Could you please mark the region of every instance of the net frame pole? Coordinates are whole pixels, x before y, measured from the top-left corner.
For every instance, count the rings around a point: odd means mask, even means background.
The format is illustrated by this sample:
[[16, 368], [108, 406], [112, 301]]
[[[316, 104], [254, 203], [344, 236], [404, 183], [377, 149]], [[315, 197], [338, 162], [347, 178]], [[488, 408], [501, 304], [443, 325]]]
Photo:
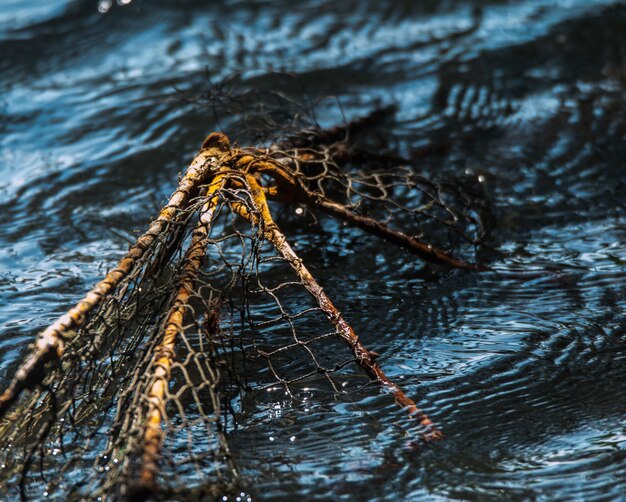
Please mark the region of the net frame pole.
[[376, 362], [378, 355], [365, 347], [352, 327], [343, 317], [341, 313], [335, 306], [295, 252], [273, 220], [263, 188], [252, 175], [246, 175], [245, 179], [251, 194], [258, 216], [253, 215], [240, 203], [232, 203], [233, 209], [253, 224], [259, 225], [264, 237], [291, 266], [307, 291], [316, 301], [318, 305], [335, 329], [336, 333], [351, 349], [356, 361], [369, 377], [377, 382], [383, 388], [392, 394], [397, 404], [408, 411], [410, 417], [418, 421], [425, 431], [422, 435], [425, 440], [429, 441], [443, 439], [443, 434], [429, 418], [403, 390], [388, 377]]
[[185, 209], [189, 202], [198, 192], [200, 186], [206, 182], [213, 168], [214, 161], [223, 151], [219, 142], [221, 138], [212, 134], [205, 140], [200, 151], [193, 160], [167, 203], [145, 233], [138, 238], [136, 242], [120, 260], [115, 269], [111, 271], [99, 282], [74, 306], [52, 324], [39, 333], [26, 359], [19, 367], [12, 381], [0, 397], [0, 419], [4, 417], [9, 408], [16, 402], [23, 390], [32, 389], [43, 382], [47, 374], [46, 367], [47, 363], [58, 360], [63, 356], [65, 345], [65, 335], [83, 326], [89, 314], [101, 304], [103, 300], [113, 292], [120, 283], [142, 259], [172, 222], [176, 221], [177, 216], [181, 210]]
[[142, 440], [142, 464], [139, 476], [139, 486], [149, 490], [154, 488], [156, 476], [159, 470], [158, 462], [164, 438], [162, 424], [165, 414], [165, 399], [169, 383], [171, 367], [175, 359], [174, 350], [178, 335], [183, 331], [183, 323], [186, 312], [189, 307], [189, 300], [192, 296], [198, 272], [206, 256], [206, 247], [213, 218], [219, 199], [219, 192], [224, 186], [226, 179], [223, 174], [217, 173], [207, 189], [207, 201], [199, 212], [199, 221], [192, 234], [192, 239], [183, 259], [183, 273], [179, 283], [177, 294], [164, 325], [162, 340], [154, 350], [155, 358], [152, 367], [152, 382], [148, 391], [148, 412]]
[[430, 244], [424, 243], [417, 238], [391, 228], [386, 224], [375, 219], [355, 213], [345, 206], [337, 203], [320, 193], [310, 190], [299, 177], [290, 172], [279, 162], [272, 158], [251, 160], [245, 155], [239, 162], [252, 163], [254, 171], [269, 175], [277, 182], [280, 194], [284, 196], [291, 191], [296, 198], [310, 207], [319, 209], [333, 217], [346, 222], [403, 248], [427, 261], [442, 264], [456, 268], [474, 271], [489, 270], [486, 266], [468, 262], [454, 257], [442, 250]]

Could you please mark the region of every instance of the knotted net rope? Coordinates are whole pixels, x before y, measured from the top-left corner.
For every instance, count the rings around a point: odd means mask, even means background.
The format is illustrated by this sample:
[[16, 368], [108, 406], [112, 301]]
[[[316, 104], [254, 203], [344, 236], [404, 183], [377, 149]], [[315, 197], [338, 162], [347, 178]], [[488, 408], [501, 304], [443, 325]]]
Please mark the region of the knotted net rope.
[[280, 389], [296, 401], [309, 389], [339, 395], [347, 383], [357, 380], [377, 382], [416, 422], [416, 434], [426, 441], [440, 439], [443, 435], [403, 390], [386, 376], [374, 352], [369, 351], [297, 254], [271, 215], [276, 204], [296, 204], [321, 217], [327, 215], [404, 248], [423, 259], [447, 267], [478, 271], [476, 253], [485, 237], [481, 216], [459, 184], [434, 182], [419, 174], [407, 160], [354, 149], [341, 140], [341, 129], [311, 131], [266, 149], [231, 147], [228, 138], [216, 132], [208, 136], [170, 200], [146, 232], [108, 275], [68, 312], [41, 333], [0, 399], [1, 489], [6, 494], [19, 494], [22, 498], [52, 496], [65, 499], [202, 497], [214, 498], [246, 489], [227, 437], [236, 426], [248, 393], [262, 389]]

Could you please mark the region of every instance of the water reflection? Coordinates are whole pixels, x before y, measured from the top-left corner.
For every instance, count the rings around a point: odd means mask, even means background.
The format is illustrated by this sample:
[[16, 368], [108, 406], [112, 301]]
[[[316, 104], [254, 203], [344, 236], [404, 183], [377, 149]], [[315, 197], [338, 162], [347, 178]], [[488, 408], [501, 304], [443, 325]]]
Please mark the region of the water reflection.
[[208, 130], [223, 129], [241, 142], [263, 142], [303, 120], [331, 125], [385, 103], [399, 106], [397, 117], [376, 133], [404, 155], [422, 158], [424, 174], [442, 176], [466, 174], [478, 179], [493, 210], [494, 240], [499, 249], [493, 272], [433, 274], [405, 254], [346, 228], [310, 226], [301, 208], [294, 208], [281, 222], [321, 282], [372, 349], [382, 354], [381, 362], [390, 377], [397, 379], [446, 431], [444, 443], [415, 450], [413, 426], [376, 387], [348, 381], [341, 396], [322, 394], [309, 385], [294, 399], [276, 389], [250, 394], [238, 408], [242, 423], [230, 439], [235, 456], [252, 483], [238, 499], [281, 500], [298, 493], [306, 499], [426, 499], [619, 499], [625, 479], [626, 339], [626, 223], [623, 166], [625, 156], [626, 6], [615, 1], [357, 2], [237, 2], [213, 3], [86, 0], [77, 2], [5, 2], [0, 8], [0, 315], [1, 374], [5, 381], [39, 328], [55, 318], [111, 266], [172, 190], [179, 172]]

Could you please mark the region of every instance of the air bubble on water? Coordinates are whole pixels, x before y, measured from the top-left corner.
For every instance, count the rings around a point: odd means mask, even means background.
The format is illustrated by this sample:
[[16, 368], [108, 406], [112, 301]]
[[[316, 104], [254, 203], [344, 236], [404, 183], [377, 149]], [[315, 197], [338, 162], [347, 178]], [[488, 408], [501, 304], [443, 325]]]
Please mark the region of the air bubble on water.
[[298, 215], [302, 215], [304, 211], [303, 208], [299, 207], [295, 209], [295, 213]]
[[478, 177], [478, 181], [481, 183], [485, 181], [485, 177], [483, 175], [479, 175]]

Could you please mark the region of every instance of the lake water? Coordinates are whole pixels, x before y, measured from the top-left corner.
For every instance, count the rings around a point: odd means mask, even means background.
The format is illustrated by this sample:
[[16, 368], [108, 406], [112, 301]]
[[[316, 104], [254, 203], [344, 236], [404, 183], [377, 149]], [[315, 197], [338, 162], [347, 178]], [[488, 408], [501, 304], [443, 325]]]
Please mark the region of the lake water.
[[[278, 399], [247, 415], [229, 441], [255, 500], [622, 500], [626, 491], [626, 8], [625, 2], [578, 0], [369, 2], [356, 0], [287, 2], [112, 1], [108, 0], [59, 1], [5, 0], [0, 3], [0, 380], [5, 386], [37, 332], [61, 314], [110, 268], [155, 214], [176, 185], [177, 177], [209, 131], [224, 130], [241, 144], [261, 144], [303, 116], [327, 127], [368, 113], [379, 106], [395, 105], [399, 111], [377, 131], [403, 155], [421, 152], [425, 176], [472, 175], [482, 184], [492, 219], [492, 239], [498, 251], [491, 271], [426, 274], [419, 259], [356, 231], [327, 232], [317, 227], [286, 225], [311, 270], [388, 372], [446, 433], [444, 442], [407, 448], [407, 422], [389, 399], [370, 387], [333, 404], [294, 411]], [[275, 130], [258, 120], [261, 111], [270, 117]]]

